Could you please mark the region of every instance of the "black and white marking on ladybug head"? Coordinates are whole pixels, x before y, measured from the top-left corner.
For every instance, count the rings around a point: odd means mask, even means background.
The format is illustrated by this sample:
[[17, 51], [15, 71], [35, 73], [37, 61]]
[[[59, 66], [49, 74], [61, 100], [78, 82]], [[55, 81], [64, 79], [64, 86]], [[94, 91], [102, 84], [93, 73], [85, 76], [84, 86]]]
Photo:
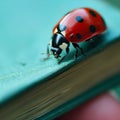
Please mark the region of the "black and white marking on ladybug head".
[[59, 33], [60, 32], [61, 32], [66, 30], [66, 26], [62, 24], [59, 24], [57, 28]]
[[64, 37], [66, 33], [65, 31], [67, 27], [65, 25], [61, 24], [59, 24], [55, 29], [53, 32], [54, 34], [59, 33], [63, 35]]
[[64, 51], [68, 46], [69, 48], [69, 43], [63, 35], [59, 33], [57, 33], [53, 35], [51, 43], [51, 49], [52, 53], [55, 57], [56, 58], [60, 57], [60, 55], [63, 49]]
[[64, 37], [66, 33], [65, 31], [67, 27], [65, 25], [61, 24], [59, 24], [57, 28], [58, 32], [59, 33], [61, 33]]
[[64, 42], [60, 45], [59, 44], [59, 48], [62, 48], [60, 49], [65, 50], [68, 46], [68, 44]]

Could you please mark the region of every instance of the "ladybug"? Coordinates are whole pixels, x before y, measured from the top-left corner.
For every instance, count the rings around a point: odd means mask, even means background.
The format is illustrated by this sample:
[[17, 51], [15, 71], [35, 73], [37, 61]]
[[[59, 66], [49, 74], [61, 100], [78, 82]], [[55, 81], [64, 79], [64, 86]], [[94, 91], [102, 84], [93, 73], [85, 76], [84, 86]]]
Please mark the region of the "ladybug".
[[48, 59], [50, 55], [49, 50], [49, 44], [51, 47], [50, 49], [55, 58], [57, 58], [57, 59], [62, 56], [59, 55], [61, 54], [63, 50], [66, 50], [66, 55], [65, 55], [60, 59], [58, 63], [62, 62], [67, 56], [68, 55], [70, 50], [69, 49], [70, 44], [71, 42], [73, 46], [76, 50], [74, 57], [77, 59], [78, 55], [78, 51], [79, 49], [84, 56], [84, 54], [83, 50], [78, 44], [78, 43], [83, 42], [89, 40], [94, 37], [104, 32], [106, 29], [107, 28], [105, 22], [102, 17], [98, 12], [93, 9], [89, 8], [77, 8], [79, 9], [75, 9], [69, 12], [57, 23], [53, 29], [53, 33], [51, 42], [48, 44], [47, 51]]

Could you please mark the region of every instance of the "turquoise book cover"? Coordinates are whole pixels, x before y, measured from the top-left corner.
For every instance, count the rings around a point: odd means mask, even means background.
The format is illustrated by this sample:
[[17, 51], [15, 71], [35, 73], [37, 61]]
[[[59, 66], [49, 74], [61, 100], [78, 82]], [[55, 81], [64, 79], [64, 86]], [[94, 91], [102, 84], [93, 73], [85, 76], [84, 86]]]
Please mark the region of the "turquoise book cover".
[[[52, 35], [52, 30], [55, 24], [69, 11], [76, 8], [85, 7], [89, 7], [93, 8], [99, 12], [103, 17], [107, 25], [107, 31], [104, 33], [102, 42], [96, 47], [92, 49], [91, 48], [87, 50], [86, 45], [88, 43], [82, 43], [80, 44], [83, 48], [86, 54], [89, 56], [97, 51], [101, 50], [101, 47], [107, 46], [113, 42], [120, 40], [120, 31], [118, 26], [120, 25], [120, 9], [111, 3], [104, 0], [94, 0], [90, 1], [84, 0], [77, 1], [73, 0], [70, 1], [66, 0], [55, 1], [45, 0], [39, 1], [41, 0], [32, 1], [34, 0], [28, 0], [30, 1], [24, 0], [18, 1], [14, 0], [8, 1], [10, 0], [0, 1], [0, 17], [1, 15], [0, 24], [0, 106], [4, 106], [7, 102], [12, 100], [16, 96], [27, 90], [52, 78], [60, 74], [66, 70], [77, 64], [73, 56], [69, 55], [67, 59], [60, 64], [58, 64], [57, 60], [52, 56], [47, 60], [44, 61], [43, 58], [47, 56], [40, 53], [46, 52], [46, 48], [51, 39]], [[80, 102], [72, 103], [74, 102], [67, 102], [72, 105], [70, 108], [61, 106], [55, 111], [54, 110], [39, 119], [44, 119], [49, 120], [62, 113], [67, 111]], [[84, 60], [83, 56], [79, 56], [78, 61]], [[74, 53], [74, 48], [70, 47], [70, 53]], [[118, 74], [116, 78], [118, 84], [120, 77]], [[64, 108], [62, 112], [62, 108]], [[56, 111], [60, 111], [57, 113]], [[111, 80], [112, 82], [112, 77]]]

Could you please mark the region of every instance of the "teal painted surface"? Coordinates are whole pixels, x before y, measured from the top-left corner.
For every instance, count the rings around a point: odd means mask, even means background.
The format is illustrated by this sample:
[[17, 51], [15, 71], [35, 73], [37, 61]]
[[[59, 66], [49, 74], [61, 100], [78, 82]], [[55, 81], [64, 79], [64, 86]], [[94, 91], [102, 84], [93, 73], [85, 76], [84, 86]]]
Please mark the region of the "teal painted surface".
[[[116, 8], [110, 6], [102, 0], [98, 1], [93, 0], [92, 2], [86, 0], [76, 1], [74, 0], [70, 1], [66, 0], [54, 1], [44, 0], [42, 1], [38, 0], [32, 1], [34, 0], [23, 0], [19, 1], [15, 0], [0, 0], [0, 17], [1, 15], [0, 24], [0, 103], [2, 103], [9, 98], [23, 90], [35, 84], [39, 83], [46, 78], [52, 76], [50, 75], [55, 75], [56, 71], [61, 72], [61, 70], [72, 65], [74, 61], [73, 57], [71, 56], [65, 61], [58, 65], [56, 60], [52, 57], [47, 61], [42, 60], [45, 56], [40, 53], [46, 51], [46, 44], [50, 41], [52, 28], [61, 17], [70, 10], [79, 7], [91, 7], [95, 9], [101, 13], [107, 23], [108, 30], [102, 38], [103, 40], [98, 47], [93, 49], [96, 50], [102, 46], [106, 45], [114, 40], [115, 38], [120, 37], [120, 33], [118, 25], [120, 24], [120, 11]], [[88, 53], [87, 49], [86, 52], [89, 54], [92, 50], [91, 48]], [[70, 52], [73, 53], [73, 48]], [[80, 55], [79, 61], [82, 57]]]

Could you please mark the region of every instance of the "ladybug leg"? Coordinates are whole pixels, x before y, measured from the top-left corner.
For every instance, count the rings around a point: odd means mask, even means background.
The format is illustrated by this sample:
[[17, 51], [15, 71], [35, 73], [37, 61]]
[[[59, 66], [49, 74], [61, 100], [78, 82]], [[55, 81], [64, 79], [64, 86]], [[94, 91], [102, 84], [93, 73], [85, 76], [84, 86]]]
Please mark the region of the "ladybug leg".
[[69, 47], [67, 47], [66, 50], [66, 55], [61, 58], [58, 62], [59, 65], [68, 55], [69, 53]]
[[88, 40], [85, 41], [88, 42], [89, 44], [93, 44], [94, 42], [94, 38], [92, 38]]
[[97, 41], [95, 40], [100, 36], [98, 35], [95, 36], [90, 39], [89, 39], [85, 41], [91, 44], [95, 44], [93, 43]]
[[76, 50], [76, 52], [74, 56], [75, 56], [75, 59], [77, 59], [78, 55], [78, 48], [81, 52], [81, 54], [85, 56], [83, 49], [77, 44], [76, 43], [72, 43], [73, 46]]

